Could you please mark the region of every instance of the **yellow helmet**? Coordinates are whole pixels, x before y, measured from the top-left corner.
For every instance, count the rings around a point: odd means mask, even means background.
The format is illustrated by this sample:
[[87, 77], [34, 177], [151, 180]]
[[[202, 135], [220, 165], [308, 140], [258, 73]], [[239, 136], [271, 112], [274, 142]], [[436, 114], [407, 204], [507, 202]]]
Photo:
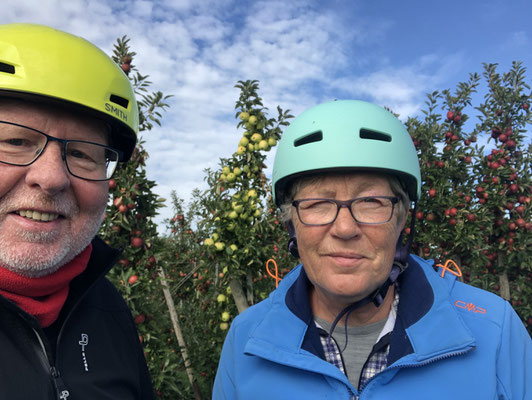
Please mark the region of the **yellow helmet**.
[[134, 150], [138, 129], [138, 108], [133, 89], [127, 76], [113, 60], [98, 48], [84, 39], [46, 26], [30, 24], [8, 24], [0, 26], [0, 97], [13, 97], [54, 104], [58, 102], [64, 106], [81, 110], [107, 122], [112, 127], [111, 145], [124, 153], [123, 161], [128, 160]]

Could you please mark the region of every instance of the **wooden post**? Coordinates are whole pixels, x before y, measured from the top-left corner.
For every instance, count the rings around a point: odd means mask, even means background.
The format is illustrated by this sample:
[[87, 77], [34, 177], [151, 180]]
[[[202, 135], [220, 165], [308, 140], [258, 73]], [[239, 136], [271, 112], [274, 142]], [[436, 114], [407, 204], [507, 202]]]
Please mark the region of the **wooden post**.
[[161, 280], [162, 288], [176, 337], [178, 342], [188, 378], [192, 387], [194, 394], [196, 400], [203, 400], [197, 382], [194, 378], [193, 372], [186, 348], [186, 344], [179, 323], [174, 301], [171, 295], [167, 279], [163, 268], [159, 266], [159, 276]]

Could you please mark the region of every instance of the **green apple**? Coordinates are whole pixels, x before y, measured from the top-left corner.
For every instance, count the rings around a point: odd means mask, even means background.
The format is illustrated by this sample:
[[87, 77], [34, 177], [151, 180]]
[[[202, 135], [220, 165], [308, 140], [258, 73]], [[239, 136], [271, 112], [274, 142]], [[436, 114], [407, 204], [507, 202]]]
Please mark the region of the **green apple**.
[[228, 329], [229, 328], [229, 324], [227, 322], [223, 322], [219, 324], [220, 330], [224, 331]]
[[220, 303], [226, 301], [226, 296], [223, 294], [219, 294], [217, 297], [217, 301]]
[[238, 167], [235, 167], [233, 171], [233, 172], [236, 176], [240, 176], [242, 174], [242, 170]]
[[276, 146], [277, 142], [277, 140], [275, 138], [271, 137], [268, 140], [268, 142], [269, 146], [273, 147]]
[[234, 253], [238, 248], [236, 244], [232, 244], [229, 246]]
[[239, 114], [239, 118], [243, 121], [245, 121], [249, 119], [249, 113], [244, 111]]
[[242, 137], [239, 142], [239, 146], [243, 146], [244, 147], [248, 145], [249, 143], [249, 139], [246, 137]]
[[214, 244], [214, 240], [210, 238], [206, 238], [204, 241], [204, 245], [208, 246], [212, 246]]
[[225, 248], [225, 244], [221, 242], [215, 242], [214, 245], [217, 251], [221, 251]]
[[248, 122], [249, 124], [254, 125], [256, 124], [258, 120], [256, 116], [252, 115], [250, 117], [249, 115]]
[[225, 311], [224, 311], [221, 316], [222, 321], [226, 322], [227, 321], [230, 319], [230, 316], [229, 312]]
[[249, 145], [248, 143], [248, 150], [251, 152], [255, 150], [255, 149], [254, 145], [250, 143]]
[[241, 155], [245, 153], [246, 152], [246, 148], [242, 146], [239, 146], [237, 149], [236, 153], [239, 155]]
[[211, 236], [214, 241], [217, 241], [219, 238], [219, 236], [216, 232], [211, 235], [213, 236]]
[[227, 176], [231, 171], [229, 167], [228, 166], [224, 166], [222, 169], [222, 174], [226, 175]]
[[270, 148], [268, 141], [264, 140], [261, 140], [259, 143], [259, 149], [262, 150], [268, 151]]
[[234, 210], [237, 214], [241, 214], [243, 212], [243, 208], [244, 208], [242, 204], [233, 204], [233, 208]]
[[261, 135], [258, 133], [254, 133], [251, 137], [251, 141], [255, 143], [259, 143], [262, 139], [262, 135]]
[[229, 285], [226, 289], [226, 293], [229, 295], [233, 294], [232, 293], [232, 290], [230, 286]]
[[258, 198], [257, 197], [258, 195], [255, 189], [250, 189], [247, 193], [248, 196], [252, 199]]
[[233, 172], [229, 172], [231, 173], [227, 174], [227, 181], [230, 182], [234, 182], [236, 180], [236, 176]]

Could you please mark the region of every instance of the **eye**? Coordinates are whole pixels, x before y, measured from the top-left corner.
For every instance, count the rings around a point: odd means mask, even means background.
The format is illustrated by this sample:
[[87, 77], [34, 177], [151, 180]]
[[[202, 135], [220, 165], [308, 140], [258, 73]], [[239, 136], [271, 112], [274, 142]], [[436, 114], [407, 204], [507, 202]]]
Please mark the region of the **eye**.
[[374, 208], [385, 207], [387, 204], [388, 200], [383, 198], [373, 197], [365, 197], [356, 202], [356, 203], [359, 207], [363, 207], [367, 209]]
[[300, 202], [299, 207], [302, 209], [319, 209], [321, 208], [330, 206], [331, 202], [324, 200], [305, 200]]
[[1, 143], [6, 146], [21, 147], [28, 146], [28, 147], [32, 145], [32, 143], [26, 139], [22, 138], [10, 138], [2, 141]]

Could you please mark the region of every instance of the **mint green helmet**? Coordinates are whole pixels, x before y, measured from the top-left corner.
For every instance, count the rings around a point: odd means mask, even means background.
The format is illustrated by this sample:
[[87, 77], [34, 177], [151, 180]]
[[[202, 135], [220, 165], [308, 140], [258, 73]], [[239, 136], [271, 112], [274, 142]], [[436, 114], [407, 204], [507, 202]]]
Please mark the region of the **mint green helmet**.
[[389, 111], [370, 103], [353, 100], [343, 100], [325, 103], [309, 109], [296, 118], [285, 131], [279, 143], [274, 162], [272, 183], [274, 200], [277, 205], [282, 204], [292, 181], [299, 177], [327, 172], [343, 172], [354, 170], [380, 172], [397, 176], [404, 186], [412, 202], [419, 199], [421, 191], [421, 180], [419, 163], [415, 147], [408, 132], [401, 122]]

